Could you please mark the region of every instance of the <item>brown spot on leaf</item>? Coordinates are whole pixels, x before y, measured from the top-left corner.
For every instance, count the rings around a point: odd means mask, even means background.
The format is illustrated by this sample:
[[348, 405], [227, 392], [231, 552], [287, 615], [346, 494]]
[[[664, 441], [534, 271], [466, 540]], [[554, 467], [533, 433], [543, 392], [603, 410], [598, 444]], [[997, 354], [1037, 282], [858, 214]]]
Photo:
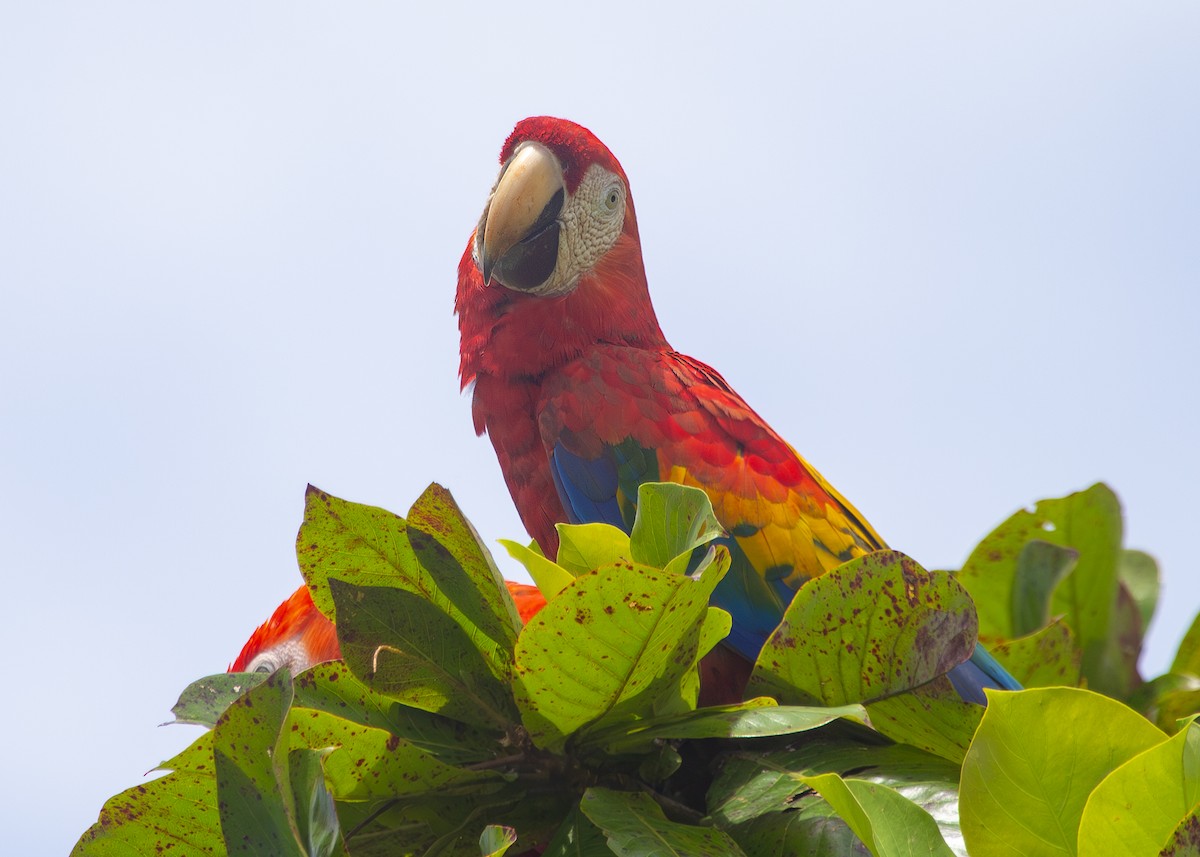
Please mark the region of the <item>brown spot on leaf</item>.
[[1183, 855], [1196, 853], [1200, 848], [1200, 816], [1193, 814], [1186, 817], [1182, 823], [1177, 827], [1171, 839], [1166, 846], [1160, 853], [1161, 857], [1177, 857]]

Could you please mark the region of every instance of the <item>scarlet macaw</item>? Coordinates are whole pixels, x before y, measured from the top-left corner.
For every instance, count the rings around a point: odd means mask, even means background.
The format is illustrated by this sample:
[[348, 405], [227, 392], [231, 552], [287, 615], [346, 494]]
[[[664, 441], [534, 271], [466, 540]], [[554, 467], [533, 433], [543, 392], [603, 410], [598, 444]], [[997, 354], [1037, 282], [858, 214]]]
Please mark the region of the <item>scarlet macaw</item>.
[[[302, 585], [278, 607], [269, 619], [255, 630], [227, 672], [271, 672], [286, 666], [293, 675], [320, 662], [341, 658], [334, 624], [317, 610], [307, 586]], [[526, 622], [546, 604], [545, 598], [536, 587], [510, 581], [505, 581], [522, 621]]]
[[[648, 292], [634, 207], [625, 172], [607, 147], [586, 128], [565, 120], [539, 116], [520, 121], [501, 149], [501, 171], [460, 263], [456, 302], [461, 337], [460, 378], [464, 388], [472, 384], [475, 431], [489, 434], [522, 522], [548, 557], [557, 553], [556, 522], [603, 522], [631, 529], [639, 483], [668, 480], [703, 488], [726, 532], [733, 563], [712, 601], [733, 615], [733, 631], [724, 643], [752, 662], [797, 590], [808, 580], [885, 544], [863, 516], [762, 420], [713, 368], [671, 349], [660, 328]], [[981, 647], [950, 675], [963, 698], [983, 703], [982, 686], [1020, 687]]]

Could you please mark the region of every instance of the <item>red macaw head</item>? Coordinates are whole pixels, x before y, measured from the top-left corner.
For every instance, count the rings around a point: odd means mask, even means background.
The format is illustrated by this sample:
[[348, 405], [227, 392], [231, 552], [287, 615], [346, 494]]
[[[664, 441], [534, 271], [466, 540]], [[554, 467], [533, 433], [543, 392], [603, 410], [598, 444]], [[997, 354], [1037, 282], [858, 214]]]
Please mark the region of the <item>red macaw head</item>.
[[228, 671], [233, 672], [271, 672], [285, 666], [294, 674], [322, 661], [339, 659], [340, 653], [334, 624], [317, 610], [306, 585], [302, 585], [278, 607], [269, 619], [255, 630]]
[[584, 343], [599, 341], [663, 342], [647, 291], [635, 212], [625, 172], [610, 150], [588, 129], [563, 119], [535, 117], [520, 121], [501, 149], [501, 170], [461, 262], [456, 307], [463, 337], [462, 376], [464, 387], [479, 373], [494, 373], [500, 366], [487, 358], [487, 351], [504, 354], [504, 365], [525, 367], [529, 361], [548, 365], [575, 354]]
[[539, 116], [519, 122], [501, 151], [501, 171], [475, 233], [471, 254], [486, 286], [494, 281], [509, 290], [544, 297], [562, 296], [578, 287], [582, 276], [597, 266], [619, 241], [635, 245], [639, 240], [625, 173], [610, 151], [589, 130], [568, 121]]
[[[286, 666], [293, 675], [320, 662], [341, 658], [334, 624], [316, 609], [307, 586], [302, 585], [278, 607], [272, 616], [251, 635], [238, 657], [229, 668], [229, 672], [271, 672]], [[515, 603], [522, 622], [527, 622], [547, 603], [536, 586], [504, 581]]]

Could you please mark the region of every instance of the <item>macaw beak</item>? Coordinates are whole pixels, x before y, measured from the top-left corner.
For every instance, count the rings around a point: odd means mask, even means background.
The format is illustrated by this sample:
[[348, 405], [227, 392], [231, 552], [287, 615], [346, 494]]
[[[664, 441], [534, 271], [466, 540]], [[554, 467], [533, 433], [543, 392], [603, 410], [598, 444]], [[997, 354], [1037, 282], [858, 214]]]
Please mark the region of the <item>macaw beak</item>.
[[494, 190], [477, 231], [477, 261], [486, 285], [494, 278], [507, 287], [522, 291], [534, 290], [549, 278], [557, 264], [560, 224], [558, 218], [564, 203], [566, 190], [561, 167], [552, 153], [540, 143], [527, 142], [508, 161]]

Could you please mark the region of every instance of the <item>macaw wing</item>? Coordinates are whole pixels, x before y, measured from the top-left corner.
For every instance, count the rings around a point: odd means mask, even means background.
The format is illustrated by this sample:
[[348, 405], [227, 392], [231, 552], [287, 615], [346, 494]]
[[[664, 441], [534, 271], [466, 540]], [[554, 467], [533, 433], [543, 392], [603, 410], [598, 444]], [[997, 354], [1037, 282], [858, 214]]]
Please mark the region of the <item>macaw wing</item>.
[[646, 481], [672, 481], [704, 489], [729, 536], [724, 541], [733, 555], [733, 567], [715, 594], [713, 602], [734, 614], [734, 632], [728, 643], [752, 660], [798, 588], [807, 580], [852, 558], [883, 546], [882, 540], [847, 503], [710, 368], [676, 353], [607, 347], [571, 365], [547, 391], [540, 409], [540, 428], [559, 496], [572, 522], [602, 521], [630, 530], [636, 508], [637, 486]]
[[[861, 554], [886, 547], [884, 542], [859, 513], [759, 417], [713, 369], [680, 354], [609, 347], [573, 364], [542, 401], [540, 427], [560, 499], [572, 523], [602, 521], [630, 531], [636, 510], [637, 487], [645, 481], [673, 481], [705, 489], [728, 536], [722, 541], [731, 551], [732, 567], [714, 594], [713, 602], [733, 614], [733, 630], [725, 642], [746, 659], [753, 660], [802, 583]], [[952, 670], [949, 679], [964, 699], [983, 704], [985, 686], [1020, 690], [1020, 686], [984, 648], [977, 646], [972, 658]]]

